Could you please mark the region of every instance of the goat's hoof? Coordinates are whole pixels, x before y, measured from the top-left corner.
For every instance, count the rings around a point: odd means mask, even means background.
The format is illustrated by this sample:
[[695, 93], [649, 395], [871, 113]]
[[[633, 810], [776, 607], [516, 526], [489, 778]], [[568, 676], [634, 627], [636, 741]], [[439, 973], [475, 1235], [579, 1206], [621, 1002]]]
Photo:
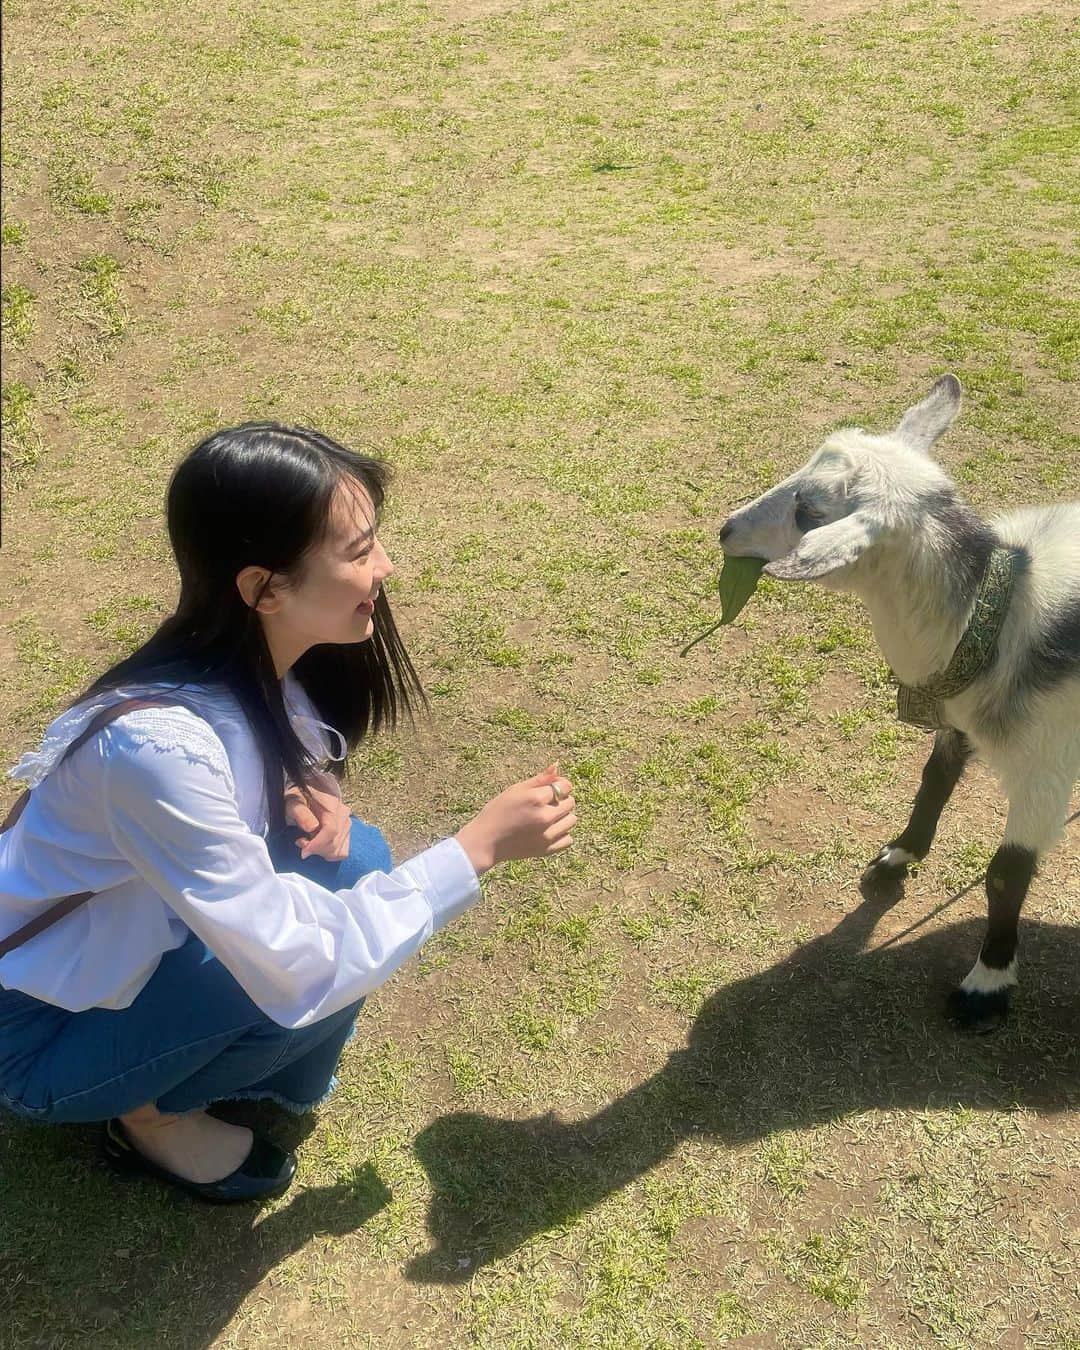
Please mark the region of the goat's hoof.
[[961, 1030], [978, 1034], [986, 1034], [999, 1030], [1007, 1020], [1009, 1003], [1007, 990], [1003, 989], [986, 993], [955, 988], [948, 997], [948, 1014]]
[[898, 888], [907, 876], [910, 863], [918, 861], [905, 850], [894, 845], [887, 845], [864, 871], [859, 882], [860, 888], [864, 894], [876, 894]]

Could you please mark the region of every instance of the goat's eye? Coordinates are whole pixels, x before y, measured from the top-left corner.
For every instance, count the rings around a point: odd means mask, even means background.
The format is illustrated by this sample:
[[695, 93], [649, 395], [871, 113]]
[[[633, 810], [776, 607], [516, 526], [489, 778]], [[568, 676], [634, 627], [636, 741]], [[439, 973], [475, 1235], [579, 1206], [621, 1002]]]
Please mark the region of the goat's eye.
[[796, 494], [795, 501], [795, 522], [797, 527], [805, 533], [824, 522], [824, 514], [814, 507], [807, 504], [803, 499], [800, 494]]

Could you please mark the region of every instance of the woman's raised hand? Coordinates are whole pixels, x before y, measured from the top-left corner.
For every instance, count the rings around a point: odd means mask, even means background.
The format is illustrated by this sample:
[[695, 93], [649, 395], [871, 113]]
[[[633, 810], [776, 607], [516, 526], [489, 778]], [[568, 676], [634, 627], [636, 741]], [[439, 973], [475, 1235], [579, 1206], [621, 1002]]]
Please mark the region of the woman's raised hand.
[[552, 764], [540, 774], [510, 787], [491, 800], [455, 835], [479, 875], [496, 864], [507, 860], [547, 856], [561, 852], [572, 844], [572, 831], [577, 822], [572, 786], [566, 778], [559, 776], [558, 764]]

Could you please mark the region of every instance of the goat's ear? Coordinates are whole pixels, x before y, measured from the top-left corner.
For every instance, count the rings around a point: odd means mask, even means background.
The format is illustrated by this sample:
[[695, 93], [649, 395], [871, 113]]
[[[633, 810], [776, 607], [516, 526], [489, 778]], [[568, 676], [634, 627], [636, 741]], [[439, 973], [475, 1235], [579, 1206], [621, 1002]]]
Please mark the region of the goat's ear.
[[960, 409], [962, 390], [959, 380], [953, 374], [947, 374], [936, 382], [927, 397], [904, 414], [894, 433], [900, 439], [913, 448], [923, 452], [928, 452], [937, 439], [948, 429]]
[[799, 544], [791, 553], [766, 565], [764, 574], [780, 580], [808, 581], [823, 577], [853, 563], [873, 544], [880, 533], [880, 527], [872, 517], [860, 511], [806, 533]]

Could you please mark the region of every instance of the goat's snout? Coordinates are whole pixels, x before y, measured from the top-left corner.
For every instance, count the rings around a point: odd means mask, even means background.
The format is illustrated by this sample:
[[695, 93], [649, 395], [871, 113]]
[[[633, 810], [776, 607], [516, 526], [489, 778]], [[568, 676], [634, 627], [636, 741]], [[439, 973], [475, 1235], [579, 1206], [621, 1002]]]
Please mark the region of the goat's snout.
[[730, 516], [719, 529], [718, 536], [718, 541], [722, 544], [731, 534], [734, 527], [733, 520]]

